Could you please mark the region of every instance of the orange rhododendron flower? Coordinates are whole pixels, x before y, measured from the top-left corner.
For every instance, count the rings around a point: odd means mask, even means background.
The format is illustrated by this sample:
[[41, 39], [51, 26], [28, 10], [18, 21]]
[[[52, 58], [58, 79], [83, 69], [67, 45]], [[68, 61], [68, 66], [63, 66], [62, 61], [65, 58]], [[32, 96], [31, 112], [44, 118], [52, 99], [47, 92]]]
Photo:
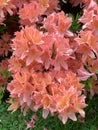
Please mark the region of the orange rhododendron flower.
[[0, 17], [1, 21], [0, 19], [0, 24], [2, 24], [2, 20], [6, 19], [5, 18], [6, 13], [7, 15], [7, 11], [10, 15], [13, 15], [13, 9], [17, 8], [14, 6], [16, 5], [13, 5], [11, 0], [0, 0]]
[[44, 26], [47, 30], [47, 31], [51, 33], [56, 32], [58, 32], [62, 34], [69, 34], [67, 32], [70, 26], [71, 26], [72, 20], [70, 17], [67, 16], [69, 15], [65, 15], [63, 11], [62, 12], [56, 13], [55, 12], [51, 14], [46, 18], [44, 22]]

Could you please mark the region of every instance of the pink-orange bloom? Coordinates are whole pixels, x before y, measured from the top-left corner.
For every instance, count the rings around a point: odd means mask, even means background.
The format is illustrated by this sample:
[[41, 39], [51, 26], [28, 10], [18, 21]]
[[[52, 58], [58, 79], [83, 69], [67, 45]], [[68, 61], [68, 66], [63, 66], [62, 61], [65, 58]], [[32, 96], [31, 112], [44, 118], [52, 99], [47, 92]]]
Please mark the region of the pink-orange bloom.
[[33, 23], [34, 23], [38, 21], [38, 16], [39, 16], [45, 12], [45, 8], [47, 8], [43, 6], [42, 8], [41, 5], [41, 4], [36, 1], [32, 1], [31, 3], [24, 4], [24, 7], [20, 9], [19, 14], [19, 16], [21, 20], [20, 22], [23, 23], [23, 20], [25, 24], [25, 20], [29, 22], [26, 24]]
[[6, 33], [2, 35], [0, 41], [0, 56], [7, 56], [9, 51], [10, 53], [12, 50], [10, 46], [11, 42], [11, 36], [7, 33]]
[[[36, 57], [36, 54], [39, 55], [37, 52], [39, 51], [36, 50], [38, 50], [36, 46], [37, 45], [43, 44], [43, 40], [41, 38], [43, 33], [39, 32], [38, 30], [33, 27], [27, 27], [23, 28], [20, 32], [16, 32], [16, 38], [13, 39], [13, 42], [12, 47], [14, 51], [15, 49], [14, 54], [14, 55], [21, 59], [24, 59], [28, 54], [29, 58], [31, 55], [35, 57]], [[34, 52], [32, 51], [28, 51], [30, 50], [34, 50]], [[40, 53], [40, 51], [38, 52]]]
[[0, 1], [0, 20], [1, 18], [0, 22], [1, 20], [0, 24], [2, 24], [2, 22], [5, 18], [5, 16], [7, 13], [7, 12], [11, 15], [13, 15], [13, 9], [17, 8], [15, 7], [16, 6], [12, 4], [11, 0], [5, 0], [7, 1], [1, 0]]
[[12, 111], [13, 112], [17, 110], [19, 106], [19, 101], [16, 99], [11, 99], [8, 101], [6, 102], [11, 104], [9, 108], [8, 107], [8, 111]]
[[44, 26], [47, 30], [48, 32], [53, 33], [53, 32], [58, 33], [64, 34], [68, 35], [69, 34], [68, 31], [69, 27], [71, 26], [72, 20], [69, 16], [68, 18], [68, 15], [65, 15], [63, 11], [62, 12], [56, 13], [54, 12], [47, 17], [44, 22]]
[[78, 44], [82, 45], [80, 44], [87, 44], [91, 50], [94, 50], [92, 51], [97, 52], [98, 48], [97, 41], [97, 36], [96, 36], [91, 32], [93, 31], [88, 31], [90, 30], [86, 31], [80, 31], [79, 37], [75, 38], [75, 39], [78, 43]]

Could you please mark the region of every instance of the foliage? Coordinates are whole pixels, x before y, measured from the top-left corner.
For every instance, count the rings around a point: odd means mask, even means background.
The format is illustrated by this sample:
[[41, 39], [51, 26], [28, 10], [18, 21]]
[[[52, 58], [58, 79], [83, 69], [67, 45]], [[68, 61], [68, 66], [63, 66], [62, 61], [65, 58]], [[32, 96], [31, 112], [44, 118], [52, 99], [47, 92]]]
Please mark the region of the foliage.
[[92, 88], [92, 82], [93, 78], [91, 77], [89, 77], [86, 81], [82, 81], [83, 84], [85, 84], [85, 87], [88, 88]]
[[4, 34], [7, 29], [7, 26], [1, 25], [0, 26], [0, 35]]
[[7, 79], [11, 77], [11, 74], [7, 69], [3, 70], [0, 68], [0, 72], [4, 78], [8, 78]]
[[81, 14], [77, 14], [75, 17], [73, 14], [70, 14], [68, 15], [72, 17], [72, 23], [71, 28], [70, 26], [71, 31], [76, 32], [78, 32], [81, 28], [82, 25], [78, 22], [80, 21], [78, 21], [81, 16]]

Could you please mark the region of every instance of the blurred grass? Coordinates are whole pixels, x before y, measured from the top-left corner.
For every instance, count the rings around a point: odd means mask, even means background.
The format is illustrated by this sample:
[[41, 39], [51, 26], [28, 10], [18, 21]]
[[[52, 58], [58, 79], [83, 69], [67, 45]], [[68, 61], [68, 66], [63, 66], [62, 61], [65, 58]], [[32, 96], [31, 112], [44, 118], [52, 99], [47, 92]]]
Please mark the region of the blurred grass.
[[[84, 120], [84, 123], [78, 122], [80, 121], [73, 122], [72, 120], [68, 120], [68, 121], [64, 126], [62, 123], [57, 117], [48, 116], [48, 118], [47, 119], [43, 119], [41, 115], [41, 110], [37, 112], [37, 114], [39, 117], [39, 118], [35, 125], [37, 126], [32, 130], [44, 130], [44, 128], [47, 128], [49, 130], [97, 130], [98, 126], [98, 95], [95, 95], [93, 99], [92, 100], [88, 100], [87, 98], [88, 107], [84, 110], [86, 111], [86, 116]], [[24, 117], [20, 111], [20, 110], [15, 111], [17, 112], [12, 113], [7, 111], [7, 109], [9, 105], [5, 103], [1, 103], [3, 104], [0, 104], [0, 130], [26, 130], [26, 126], [25, 121], [28, 120], [26, 121], [30, 120], [31, 115], [32, 117], [32, 112], [30, 111], [28, 112], [26, 117]]]

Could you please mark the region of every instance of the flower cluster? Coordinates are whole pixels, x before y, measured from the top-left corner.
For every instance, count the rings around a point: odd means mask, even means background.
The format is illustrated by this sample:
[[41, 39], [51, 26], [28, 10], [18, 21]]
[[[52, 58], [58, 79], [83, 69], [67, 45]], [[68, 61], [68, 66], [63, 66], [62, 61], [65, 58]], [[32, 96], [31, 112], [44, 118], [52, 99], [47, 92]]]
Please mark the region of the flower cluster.
[[37, 0], [35, 1], [31, 0], [31, 2], [29, 3], [24, 4], [23, 9], [22, 7], [19, 11], [19, 16], [21, 20], [20, 19], [20, 23], [24, 25], [35, 24], [35, 23], [40, 21], [41, 17], [41, 15], [44, 15], [48, 13], [48, 14], [52, 12], [53, 10], [53, 9], [57, 8], [58, 2], [58, 0], [54, 0], [54, 2], [51, 1], [53, 0], [44, 0], [46, 1], [42, 0]]
[[[74, 73], [74, 66], [72, 69], [71, 65], [73, 62], [78, 62], [75, 55], [75, 49], [74, 42], [72, 42], [73, 37], [74, 39], [74, 35], [69, 29], [71, 25], [72, 21], [72, 19], [67, 15], [65, 15], [63, 11], [59, 12], [55, 12], [48, 14], [47, 18], [46, 18], [42, 21], [42, 25], [38, 30], [36, 25], [32, 25], [23, 27], [21, 30], [15, 33], [15, 38], [12, 40], [13, 42], [11, 46], [13, 50], [13, 54], [10, 60], [10, 64], [9, 68], [13, 75], [13, 80], [9, 83], [7, 88], [10, 92], [12, 98], [17, 100], [13, 101], [12, 99], [11, 102], [12, 104], [9, 109], [14, 111], [19, 107], [21, 106], [22, 111], [26, 114], [26, 112], [29, 108], [34, 111], [36, 111], [41, 108], [43, 108], [43, 117], [46, 118], [50, 112], [53, 116], [56, 112], [57, 113], [60, 120], [64, 123], [66, 123], [67, 119], [69, 118], [75, 121], [77, 120], [75, 113], [80, 113], [80, 115], [84, 117], [85, 116], [85, 112], [83, 110], [86, 106], [85, 100], [85, 96], [86, 95], [82, 94], [84, 86], [80, 83], [79, 83], [82, 76], [79, 75], [81, 75], [85, 76], [87, 80], [87, 78], [91, 75], [90, 74], [86, 72], [86, 71], [82, 64], [77, 70], [77, 73], [80, 71], [80, 73], [78, 74]], [[82, 74], [82, 68], [86, 74]], [[34, 21], [35, 17], [31, 19]], [[44, 28], [47, 31], [43, 31]], [[77, 77], [79, 76], [80, 78]]]
[[[90, 4], [85, 8], [82, 16], [79, 20], [82, 24], [83, 22], [83, 30], [80, 31], [78, 37], [75, 39], [79, 45], [78, 51], [82, 54], [82, 57], [83, 63], [90, 73], [93, 73], [93, 78], [92, 82], [93, 86], [90, 90], [91, 92], [91, 97], [96, 93], [98, 93], [97, 85], [98, 79], [97, 75], [98, 71], [97, 73], [98, 67], [98, 37], [97, 39], [98, 33], [98, 6], [96, 2], [91, 0]], [[96, 87], [96, 92], [95, 90]]]

